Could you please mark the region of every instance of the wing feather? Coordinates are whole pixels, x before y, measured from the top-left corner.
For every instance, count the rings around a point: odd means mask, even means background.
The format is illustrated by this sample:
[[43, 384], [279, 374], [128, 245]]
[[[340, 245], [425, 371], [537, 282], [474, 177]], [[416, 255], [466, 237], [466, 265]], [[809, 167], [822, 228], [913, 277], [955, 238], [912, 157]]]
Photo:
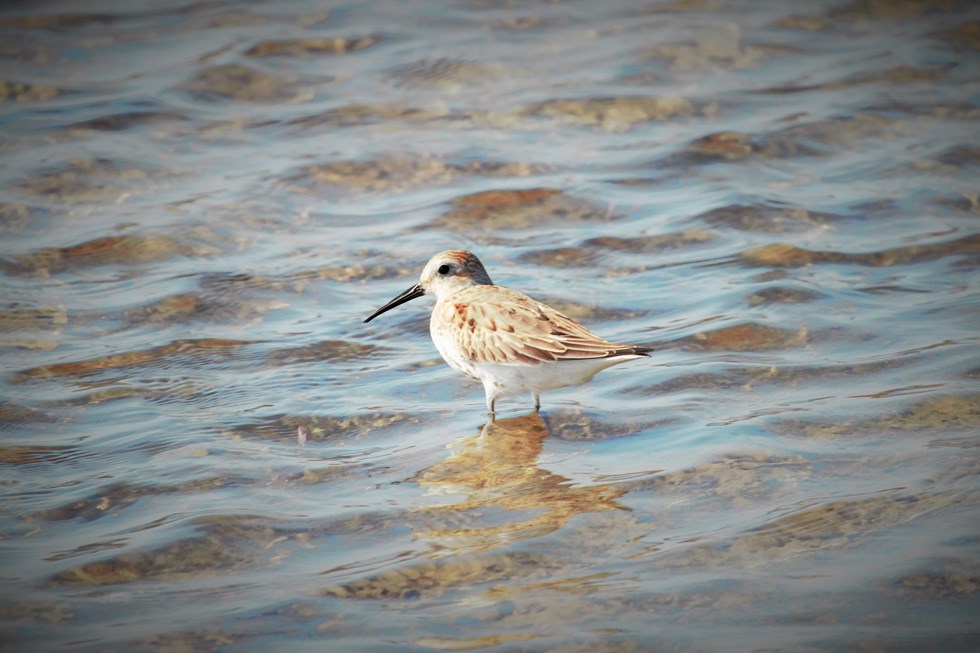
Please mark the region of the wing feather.
[[451, 317], [454, 327], [451, 331], [460, 350], [471, 360], [505, 364], [539, 364], [545, 362], [601, 358], [644, 353], [646, 348], [611, 343], [597, 336], [567, 316], [516, 291], [500, 286], [475, 286], [460, 291], [447, 301], [442, 310], [447, 311]]

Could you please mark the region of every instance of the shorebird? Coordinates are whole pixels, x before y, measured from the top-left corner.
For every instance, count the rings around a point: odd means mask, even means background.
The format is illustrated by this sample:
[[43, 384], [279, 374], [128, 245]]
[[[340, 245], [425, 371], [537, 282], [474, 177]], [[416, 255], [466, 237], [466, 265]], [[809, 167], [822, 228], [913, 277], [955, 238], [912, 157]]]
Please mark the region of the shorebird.
[[365, 323], [402, 304], [427, 294], [434, 295], [436, 300], [430, 320], [430, 335], [442, 358], [454, 369], [483, 383], [490, 419], [495, 418], [495, 403], [498, 398], [529, 391], [533, 396], [535, 412], [540, 409], [540, 392], [583, 383], [605, 368], [627, 361], [647, 356], [648, 347], [611, 343], [597, 336], [575, 321], [554, 309], [510, 288], [493, 284], [485, 268], [473, 253], [461, 250], [447, 250], [432, 257], [424, 267], [419, 282], [385, 304], [366, 319]]

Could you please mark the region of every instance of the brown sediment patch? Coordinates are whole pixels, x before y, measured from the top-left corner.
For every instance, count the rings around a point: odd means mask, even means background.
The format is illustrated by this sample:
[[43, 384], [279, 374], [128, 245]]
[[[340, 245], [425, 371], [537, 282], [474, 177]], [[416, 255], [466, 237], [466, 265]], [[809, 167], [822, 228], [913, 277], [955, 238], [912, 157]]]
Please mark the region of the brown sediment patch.
[[39, 85], [6, 80], [0, 80], [0, 103], [9, 102], [42, 102], [54, 99], [64, 94], [70, 92], [58, 87]]
[[57, 30], [62, 29], [84, 27], [94, 23], [109, 24], [117, 20], [117, 16], [109, 14], [63, 14], [15, 16], [0, 17], [0, 26], [5, 26], [29, 29]]
[[736, 131], [725, 131], [710, 134], [692, 141], [686, 145], [682, 151], [667, 158], [665, 165], [682, 165], [716, 160], [727, 161], [739, 161], [753, 159], [765, 160], [772, 159], [792, 158], [800, 156], [812, 156], [817, 153], [816, 149], [793, 140], [770, 135], [756, 136]]
[[580, 322], [624, 321], [647, 315], [650, 311], [615, 308], [609, 308], [599, 305], [576, 302], [563, 298], [535, 294], [540, 301], [573, 319]]
[[828, 12], [828, 16], [835, 20], [849, 21], [874, 20], [900, 20], [920, 17], [926, 14], [937, 12], [946, 13], [952, 13], [959, 10], [961, 4], [966, 5], [970, 3], [962, 3], [956, 0], [906, 0], [899, 2], [888, 0], [855, 0], [854, 2], [836, 7]]
[[825, 15], [813, 16], [804, 16], [793, 16], [782, 19], [776, 22], [776, 26], [788, 29], [800, 29], [808, 31], [820, 31], [828, 28], [831, 22], [829, 18]]
[[943, 166], [947, 166], [953, 170], [958, 170], [963, 167], [980, 165], [980, 146], [962, 144], [947, 148], [937, 154], [927, 162], [920, 163], [918, 167], [923, 168], [933, 167], [929, 164], [934, 161], [936, 163]]
[[980, 394], [938, 396], [915, 403], [902, 411], [869, 418], [857, 418], [832, 422], [824, 421], [780, 420], [770, 425], [770, 429], [779, 434], [797, 436], [834, 439], [848, 437], [858, 437], [866, 435], [880, 436], [892, 433], [909, 433], [932, 437], [938, 432], [980, 429]]
[[866, 376], [897, 367], [904, 363], [900, 359], [879, 362], [828, 366], [774, 366], [730, 367], [721, 372], [685, 374], [651, 386], [644, 387], [642, 392], [650, 394], [659, 394], [697, 389], [714, 390], [729, 390], [751, 392], [759, 385], [772, 384], [795, 386], [806, 383]]
[[667, 473], [636, 481], [628, 481], [622, 484], [629, 492], [650, 491], [661, 493], [682, 493], [689, 496], [704, 496], [721, 499], [739, 506], [756, 506], [784, 493], [787, 487], [793, 487], [813, 474], [813, 462], [805, 457], [780, 454], [746, 453], [725, 456], [720, 459], [689, 469]]
[[666, 44], [644, 50], [640, 53], [645, 59], [665, 62], [669, 63], [671, 72], [676, 75], [699, 73], [720, 72], [754, 67], [765, 57], [772, 54], [785, 55], [795, 51], [790, 47], [778, 45], [758, 44], [748, 45], [742, 43], [741, 27], [734, 23], [729, 23], [715, 29], [703, 31], [694, 43]]
[[198, 14], [197, 10], [201, 5], [190, 5], [184, 10], [193, 17], [188, 23], [195, 25], [212, 28], [267, 25], [274, 22], [278, 22], [281, 18], [272, 14], [256, 13], [245, 11], [240, 11], [233, 9], [210, 13], [206, 9]]
[[318, 127], [323, 125], [340, 126], [350, 126], [389, 122], [399, 120], [415, 123], [424, 122], [453, 116], [451, 112], [446, 106], [419, 107], [405, 106], [397, 102], [373, 104], [350, 104], [313, 115], [292, 119], [287, 124], [304, 128]]
[[234, 295], [244, 292], [260, 290], [269, 290], [279, 292], [285, 292], [289, 290], [289, 280], [283, 277], [269, 276], [245, 272], [239, 273], [223, 273], [205, 274], [200, 278], [201, 294], [208, 296], [217, 296]]
[[521, 255], [520, 260], [537, 265], [544, 265], [557, 268], [594, 267], [602, 249], [635, 254], [647, 254], [693, 247], [715, 240], [715, 234], [705, 229], [686, 229], [678, 232], [653, 236], [638, 236], [634, 238], [623, 238], [616, 236], [603, 236], [588, 239], [579, 247], [563, 247], [533, 251]]
[[855, 23], [863, 23], [867, 21], [879, 21], [902, 20], [917, 18], [929, 13], [940, 12], [947, 13], [957, 11], [962, 3], [955, 1], [950, 2], [942, 0], [905, 0], [900, 2], [889, 0], [857, 0], [848, 4], [841, 5], [821, 14], [793, 16], [776, 22], [778, 27], [803, 29], [810, 31], [819, 31], [838, 28], [852, 28]]
[[519, 258], [520, 261], [532, 264], [557, 268], [584, 267], [591, 267], [596, 265], [597, 255], [595, 251], [579, 247], [564, 247], [553, 249], [538, 250], [522, 254]]
[[275, 102], [298, 103], [312, 100], [315, 94], [311, 86], [302, 84], [296, 78], [285, 78], [239, 64], [226, 64], [206, 68], [180, 86], [181, 90], [198, 100], [207, 102], [222, 101], [231, 101], [257, 103], [268, 103]]
[[185, 252], [188, 248], [184, 247], [176, 238], [160, 234], [132, 235], [108, 236], [65, 247], [52, 247], [11, 256], [14, 262], [11, 271], [27, 274], [47, 274], [68, 270], [112, 264], [120, 264], [129, 265], [163, 260]]
[[63, 326], [69, 322], [66, 307], [48, 307], [15, 308], [0, 311], [0, 344], [10, 345], [32, 349], [52, 349], [57, 346]]
[[347, 517], [332, 521], [320, 530], [331, 535], [347, 535], [362, 536], [367, 534], [384, 532], [403, 528], [405, 524], [405, 515], [402, 511], [389, 512], [359, 512]]
[[192, 320], [201, 320], [224, 323], [257, 320], [272, 311], [288, 307], [288, 303], [275, 299], [254, 299], [228, 293], [222, 296], [203, 295], [198, 292], [189, 292], [162, 298], [157, 301], [123, 312], [123, 319], [129, 325], [148, 324], [173, 324], [186, 322]]
[[755, 291], [745, 297], [748, 304], [753, 307], [774, 304], [795, 304], [813, 302], [821, 299], [825, 296], [818, 292], [806, 289], [783, 286], [774, 286]]
[[557, 563], [544, 555], [535, 553], [499, 553], [490, 555], [446, 558], [441, 560], [424, 562], [389, 571], [367, 578], [324, 589], [321, 594], [338, 598], [404, 600], [438, 597], [456, 588], [470, 587], [477, 584], [511, 580], [536, 578], [546, 576]]
[[[173, 10], [175, 15], [186, 14], [187, 16], [182, 25], [191, 30], [234, 27], [266, 26], [271, 30], [284, 25], [312, 28], [328, 20], [332, 13], [325, 9], [316, 13], [300, 14], [287, 12], [251, 11], [238, 9], [244, 5], [231, 4], [222, 8], [206, 4], [195, 3], [181, 6]], [[201, 56], [199, 60], [210, 59], [218, 53], [224, 54], [228, 48], [223, 48], [210, 52]]]
[[930, 294], [930, 290], [923, 289], [911, 288], [895, 285], [881, 285], [877, 286], [867, 286], [854, 289], [860, 292], [875, 295], [890, 295], [898, 293]]
[[123, 317], [126, 322], [132, 324], [167, 324], [181, 322], [200, 314], [203, 310], [202, 301], [199, 293], [191, 292], [166, 297], [158, 301], [133, 309], [124, 312]]
[[[254, 479], [231, 476], [215, 476], [205, 478], [195, 479], [174, 485], [137, 485], [126, 483], [117, 483], [107, 486], [84, 498], [31, 514], [29, 519], [45, 521], [58, 521], [77, 520], [86, 522], [117, 514], [120, 510], [133, 504], [141, 498], [173, 494], [205, 492], [238, 485], [254, 483]], [[199, 452], [207, 455], [206, 449]], [[67, 458], [63, 453], [59, 456]]]
[[677, 341], [677, 345], [685, 349], [697, 350], [764, 351], [802, 346], [808, 343], [810, 339], [807, 329], [791, 330], [750, 322], [708, 331], [700, 332]]
[[790, 273], [783, 269], [772, 269], [756, 274], [750, 280], [755, 283], [769, 283], [769, 282], [786, 280], [790, 278]]
[[906, 85], [922, 82], [934, 83], [945, 75], [947, 71], [941, 68], [921, 68], [906, 66], [899, 66], [894, 68], [846, 77], [817, 84], [770, 87], [758, 91], [762, 93], [783, 94], [821, 90], [833, 90], [869, 84], [884, 83]]
[[398, 66], [390, 72], [390, 76], [400, 85], [436, 89], [452, 93], [461, 92], [464, 88], [491, 83], [504, 77], [511, 77], [519, 73], [502, 64], [446, 58], [431, 60], [420, 60]]
[[942, 600], [954, 598], [965, 598], [980, 592], [980, 566], [975, 559], [948, 559], [936, 565], [937, 569], [909, 574], [899, 578], [892, 583], [891, 587], [882, 589], [896, 589], [902, 594], [911, 598], [935, 600]]
[[[67, 569], [54, 575], [50, 580], [60, 585], [100, 586], [114, 584], [124, 584], [152, 580], [190, 580], [219, 573], [227, 573], [234, 570], [252, 568], [260, 562], [254, 552], [243, 550], [236, 538], [215, 536], [183, 539], [151, 551], [123, 554], [106, 560], [88, 563]], [[267, 543], [273, 541], [279, 535], [269, 527]]]
[[7, 234], [22, 233], [31, 225], [31, 210], [27, 205], [16, 203], [12, 203], [0, 202], [0, 234]]
[[96, 386], [96, 389], [84, 394], [74, 394], [69, 398], [54, 403], [60, 406], [79, 406], [84, 407], [100, 405], [107, 402], [136, 397], [152, 400], [171, 400], [179, 398], [192, 398], [199, 397], [205, 392], [214, 390], [210, 387], [203, 388], [197, 383], [186, 379], [176, 381], [170, 384], [154, 385], [150, 387], [115, 384], [110, 385], [106, 384], [83, 384], [87, 387]]
[[[14, 465], [57, 464], [74, 458], [79, 451], [78, 447], [63, 445], [0, 445], [0, 463]], [[0, 424], [9, 420], [0, 416]]]
[[176, 256], [203, 257], [219, 253], [229, 244], [207, 228], [190, 228], [176, 235], [158, 234], [128, 234], [107, 236], [64, 247], [51, 247], [28, 252], [11, 254], [9, 261], [3, 262], [0, 266], [11, 274], [42, 276], [69, 270], [76, 270], [105, 265], [137, 265], [165, 260]]
[[980, 50], [980, 21], [974, 21], [961, 24], [945, 33], [939, 37], [950, 40], [958, 47], [970, 50]]
[[[637, 589], [621, 575], [605, 585], [596, 573], [595, 581], [584, 577], [576, 587], [574, 578], [568, 583], [528, 583], [531, 592], [520, 593], [521, 587], [495, 586], [489, 598], [504, 600], [513, 599], [514, 610], [495, 617], [493, 624], [496, 629], [523, 632], [541, 632], [542, 624], [555, 624], [556, 628], [547, 635], [553, 639], [542, 646], [509, 647], [504, 650], [523, 651], [547, 651], [551, 653], [650, 653], [654, 651], [672, 651], [688, 653], [706, 648], [692, 645], [688, 634], [699, 622], [700, 614], [717, 621], [722, 614], [727, 622], [739, 613], [757, 615], [758, 607], [773, 599], [771, 592], [752, 591], [745, 582], [728, 578], [722, 583], [698, 584], [699, 590], [686, 585], [681, 589], [654, 593], [646, 589]], [[684, 637], [676, 638], [659, 631], [652, 637], [646, 625], [663, 616], [685, 631]], [[578, 624], [575, 629], [564, 628], [571, 623]], [[635, 628], [623, 624], [640, 624]]]
[[[455, 651], [464, 651], [479, 650], [512, 642], [527, 641], [551, 635], [543, 633], [501, 633], [492, 635], [473, 637], [439, 637], [429, 636], [418, 639], [415, 643], [419, 646], [436, 650]], [[616, 649], [622, 653], [629, 653], [624, 649]], [[590, 647], [589, 651], [597, 651]]]
[[296, 441], [298, 429], [303, 426], [307, 433], [306, 440], [332, 440], [342, 438], [354, 438], [398, 424], [416, 424], [421, 421], [419, 417], [408, 414], [403, 414], [376, 412], [363, 412], [348, 416], [312, 415], [281, 415], [268, 417], [255, 423], [239, 425], [225, 429], [225, 435], [237, 439], [250, 439]]
[[963, 127], [968, 127], [980, 117], [980, 107], [965, 101], [944, 101], [938, 98], [929, 97], [928, 99], [919, 99], [915, 101], [901, 101], [896, 99], [870, 106], [868, 111], [900, 115], [910, 120], [912, 125], [922, 126], [923, 121], [929, 121], [935, 124], [950, 127], [957, 123], [963, 123]]
[[655, 419], [636, 420], [634, 419], [617, 422], [608, 422], [600, 420], [586, 412], [576, 409], [564, 410], [546, 411], [545, 418], [551, 436], [561, 440], [572, 441], [597, 441], [630, 436], [645, 430], [669, 425], [675, 422], [675, 418], [666, 417]]
[[666, 568], [695, 567], [703, 568], [732, 567], [744, 568], [766, 565], [829, 549], [847, 548], [859, 545], [869, 536], [955, 504], [957, 500], [953, 495], [881, 495], [866, 498], [828, 502], [779, 519], [724, 541], [697, 545], [665, 553], [657, 557], [657, 564]]
[[608, 132], [626, 131], [640, 124], [656, 121], [662, 122], [672, 118], [694, 116], [701, 112], [689, 101], [679, 97], [657, 96], [618, 96], [546, 100], [533, 104], [523, 110], [522, 114], [527, 117], [551, 119], [562, 123], [585, 127], [595, 127]]
[[[412, 371], [445, 365], [445, 361], [440, 357], [439, 358], [435, 358], [413, 362], [406, 365], [401, 368], [405, 371]], [[427, 334], [427, 327], [425, 330], [417, 328], [412, 331], [412, 333], [421, 337]]]
[[[746, 160], [767, 160], [818, 156], [835, 148], [851, 150], [867, 146], [869, 140], [893, 140], [903, 135], [911, 129], [912, 121], [887, 118], [873, 114], [851, 114], [818, 121], [799, 123], [800, 115], [789, 116], [783, 121], [795, 123], [783, 129], [763, 134], [750, 134], [733, 131], [716, 132], [691, 141], [680, 150], [656, 161], [657, 168], [670, 170], [711, 162], [734, 162]], [[624, 179], [616, 183], [631, 184], [650, 183], [658, 180]]]
[[714, 227], [727, 227], [740, 230], [758, 232], [798, 232], [826, 226], [845, 219], [845, 216], [808, 210], [801, 207], [779, 206], [768, 204], [734, 204], [713, 209], [690, 218], [690, 221], [700, 221]]
[[909, 120], [890, 118], [874, 114], [853, 113], [846, 116], [835, 117], [823, 120], [793, 125], [782, 130], [765, 135], [766, 139], [782, 143], [793, 143], [796, 147], [809, 148], [816, 153], [822, 153], [834, 148], [853, 150], [867, 146], [868, 141], [873, 141], [877, 145], [882, 141], [895, 140], [914, 128], [914, 123]]
[[137, 648], [141, 645], [152, 650], [177, 652], [206, 651], [216, 651], [232, 647], [247, 636], [238, 633], [216, 630], [196, 630], [198, 631], [157, 634], [138, 641]]
[[776, 243], [747, 250], [740, 252], [738, 256], [743, 261], [755, 265], [773, 265], [785, 267], [799, 267], [831, 259], [831, 253], [846, 259], [846, 254], [813, 251], [791, 245], [787, 243]]
[[925, 262], [949, 256], [980, 253], [980, 233], [948, 241], [923, 245], [903, 246], [875, 252], [857, 253], [811, 250], [784, 243], [777, 243], [743, 251], [738, 255], [740, 260], [751, 265], [764, 265], [786, 267], [799, 267], [819, 263], [842, 263], [878, 267]]
[[400, 267], [395, 268], [382, 265], [370, 265], [354, 264], [345, 266], [328, 266], [296, 273], [288, 278], [290, 282], [297, 283], [299, 288], [305, 287], [305, 283], [311, 280], [323, 280], [340, 282], [363, 281], [371, 281], [383, 279], [392, 279], [407, 276], [411, 276], [415, 273]]
[[715, 235], [709, 231], [701, 229], [689, 229], [678, 232], [630, 238], [625, 238], [608, 236], [589, 239], [583, 243], [583, 247], [601, 248], [630, 253], [653, 253], [681, 249], [706, 243], [715, 239]]
[[757, 155], [764, 151], [762, 147], [749, 134], [731, 131], [713, 133], [695, 140], [688, 144], [685, 149], [685, 153], [704, 156], [710, 158], [717, 158], [734, 161], [746, 159]]
[[385, 347], [342, 340], [327, 340], [308, 345], [277, 349], [270, 351], [265, 360], [268, 365], [278, 366], [326, 361], [333, 362], [344, 362], [368, 357], [375, 353], [389, 351]]
[[938, 204], [946, 208], [952, 209], [958, 212], [980, 215], [980, 193], [962, 193], [958, 195], [946, 196], [938, 200]]
[[468, 230], [476, 228], [485, 230], [526, 228], [542, 224], [552, 224], [608, 221], [614, 218], [612, 207], [599, 205], [567, 194], [555, 188], [541, 187], [537, 188], [498, 190], [480, 192], [455, 198], [452, 202], [449, 210], [429, 225], [454, 230]]
[[284, 476], [283, 480], [305, 484], [316, 485], [335, 482], [341, 480], [350, 480], [354, 477], [364, 475], [371, 466], [367, 464], [350, 464], [330, 465], [322, 467], [305, 467], [301, 473]]
[[203, 576], [223, 574], [265, 565], [274, 557], [285, 554], [289, 549], [308, 540], [309, 532], [298, 528], [277, 526], [262, 516], [225, 514], [196, 518], [192, 523], [204, 531], [202, 535], [179, 540], [151, 550], [124, 553], [114, 557], [69, 568], [52, 576], [51, 582], [61, 585], [99, 586], [113, 584], [123, 584], [153, 580], [194, 580]]
[[4, 43], [0, 43], [0, 57], [23, 63], [28, 63], [42, 66], [52, 64], [55, 60], [64, 61], [55, 48], [35, 43], [15, 43], [8, 42]]
[[324, 55], [342, 55], [370, 48], [384, 41], [382, 35], [367, 35], [357, 37], [311, 38], [268, 40], [259, 43], [245, 51], [246, 56], [257, 57], [280, 56], [298, 58], [305, 58]]
[[12, 429], [24, 424], [39, 423], [48, 423], [56, 421], [56, 417], [45, 412], [16, 402], [0, 400], [0, 426], [10, 433]]
[[421, 186], [443, 185], [461, 176], [514, 177], [519, 178], [546, 171], [546, 167], [523, 163], [504, 163], [492, 161], [473, 161], [466, 163], [451, 163], [437, 157], [390, 156], [372, 161], [335, 161], [324, 164], [310, 166], [288, 179], [292, 182], [298, 182], [316, 186], [332, 186], [346, 194], [403, 192]]
[[14, 382], [23, 382], [33, 379], [63, 377], [83, 377], [103, 371], [145, 366], [150, 365], [167, 357], [176, 355], [199, 356], [207, 357], [217, 355], [223, 359], [233, 356], [235, 351], [254, 343], [254, 341], [235, 340], [211, 338], [212, 339], [192, 339], [178, 340], [169, 344], [145, 350], [126, 352], [74, 362], [53, 364], [20, 371], [14, 374]]
[[[249, 273], [229, 274], [210, 274], [200, 278], [201, 293], [190, 293], [198, 297], [196, 301], [191, 297], [176, 296], [175, 301], [179, 304], [188, 305], [192, 303], [200, 304], [199, 308], [207, 314], [228, 309], [241, 317], [260, 314], [287, 306], [282, 300], [272, 299], [267, 302], [242, 300], [242, 294], [258, 291], [273, 291], [277, 293], [301, 294], [312, 288], [319, 288], [320, 281], [330, 281], [346, 283], [401, 278], [416, 275], [415, 271], [404, 267], [392, 267], [381, 265], [356, 264], [341, 266], [328, 266], [301, 271], [283, 276], [267, 276]], [[368, 258], [375, 254], [354, 254], [350, 258]]]
[[571, 16], [553, 16], [531, 15], [525, 15], [521, 16], [511, 16], [488, 22], [485, 26], [490, 29], [517, 31], [535, 30], [543, 28], [553, 28], [568, 25], [571, 20]]
[[969, 145], [955, 145], [924, 158], [908, 163], [897, 165], [890, 170], [890, 175], [894, 177], [909, 175], [917, 177], [923, 174], [941, 175], [951, 177], [958, 177], [964, 175], [964, 170], [980, 166], [980, 148]]
[[[13, 602], [7, 599], [0, 606], [0, 619], [14, 621], [22, 623], [27, 622], [50, 624], [61, 624], [76, 621], [76, 611], [77, 607], [69, 603], [54, 603], [48, 602], [40, 603], [24, 601]], [[11, 639], [7, 641], [15, 641]]]
[[135, 194], [145, 194], [163, 186], [161, 179], [173, 176], [174, 172], [153, 172], [124, 161], [101, 158], [91, 159], [73, 159], [62, 164], [27, 175], [24, 181], [15, 186], [15, 190], [40, 198], [47, 202], [55, 201], [67, 205], [92, 204], [118, 204]]
[[186, 121], [187, 117], [180, 113], [165, 111], [133, 111], [106, 115], [64, 126], [66, 130], [109, 132], [123, 131], [151, 125], [165, 123]]
[[130, 376], [115, 376], [110, 378], [94, 380], [80, 379], [74, 383], [80, 390], [91, 390], [85, 394], [74, 393], [68, 398], [53, 402], [57, 406], [66, 406], [88, 407], [129, 398], [139, 398], [164, 404], [170, 404], [179, 402], [198, 403], [202, 402], [209, 403], [213, 402], [219, 397], [212, 382], [194, 380], [178, 376], [166, 378], [134, 378]]

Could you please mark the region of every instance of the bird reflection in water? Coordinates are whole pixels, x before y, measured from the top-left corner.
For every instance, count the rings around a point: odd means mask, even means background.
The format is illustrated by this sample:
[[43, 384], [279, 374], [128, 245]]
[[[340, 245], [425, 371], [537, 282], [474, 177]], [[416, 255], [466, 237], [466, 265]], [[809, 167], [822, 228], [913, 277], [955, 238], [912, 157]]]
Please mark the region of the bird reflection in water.
[[573, 486], [568, 478], [538, 467], [538, 460], [549, 429], [540, 414], [533, 412], [527, 415], [487, 422], [478, 435], [458, 441], [451, 457], [418, 473], [414, 480], [432, 493], [465, 495], [465, 499], [458, 503], [422, 508], [412, 521], [418, 537], [444, 548], [461, 552], [485, 551], [513, 542], [544, 536], [559, 529], [573, 517], [585, 513], [627, 509], [616, 501], [626, 490], [611, 484], [583, 486]]

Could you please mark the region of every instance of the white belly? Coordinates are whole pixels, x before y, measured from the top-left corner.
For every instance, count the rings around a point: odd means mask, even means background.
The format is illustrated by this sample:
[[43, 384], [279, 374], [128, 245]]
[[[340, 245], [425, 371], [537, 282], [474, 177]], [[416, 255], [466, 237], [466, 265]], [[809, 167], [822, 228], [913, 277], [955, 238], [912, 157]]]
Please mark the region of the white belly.
[[463, 374], [497, 390], [496, 396], [505, 396], [527, 392], [540, 393], [547, 390], [585, 383], [600, 371], [622, 362], [641, 357], [633, 355], [626, 355], [609, 358], [583, 359], [569, 360], [541, 363], [535, 365], [518, 363], [512, 364], [493, 363], [474, 361], [462, 355], [458, 348], [451, 345], [451, 339], [438, 337], [432, 329], [433, 341], [444, 360], [454, 369]]
[[470, 364], [476, 371], [475, 377], [499, 390], [499, 397], [527, 392], [539, 393], [560, 387], [580, 385], [588, 381], [599, 372], [616, 364], [640, 357], [631, 355], [612, 358], [567, 360], [532, 365], [485, 363]]

